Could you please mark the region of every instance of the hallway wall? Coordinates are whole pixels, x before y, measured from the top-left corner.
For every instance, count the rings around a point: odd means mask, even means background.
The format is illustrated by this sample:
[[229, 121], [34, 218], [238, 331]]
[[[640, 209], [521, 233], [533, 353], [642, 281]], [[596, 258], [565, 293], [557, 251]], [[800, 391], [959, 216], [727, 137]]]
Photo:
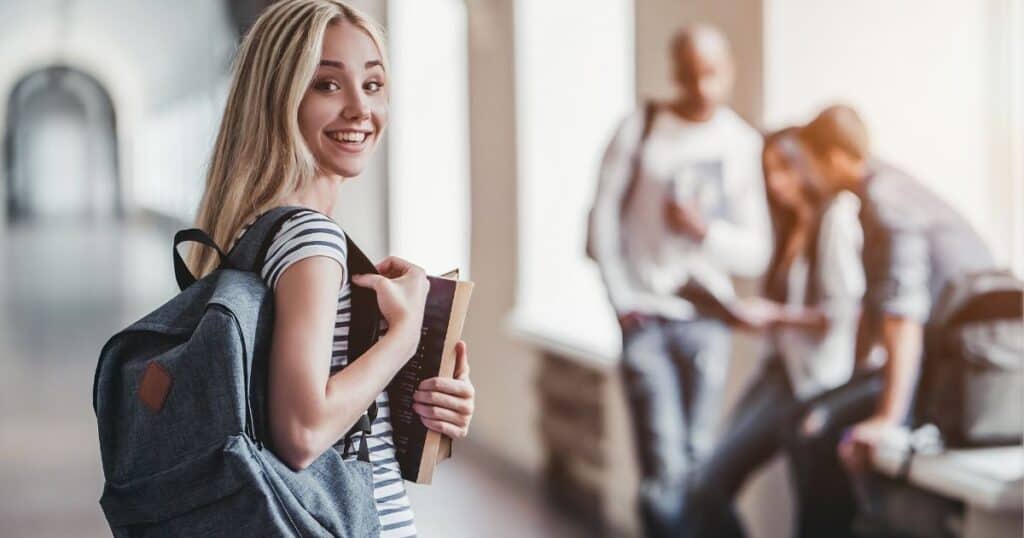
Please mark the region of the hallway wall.
[[533, 383], [539, 358], [535, 352], [509, 335], [506, 318], [515, 306], [518, 258], [518, 233], [515, 94], [513, 26], [514, 16], [512, 3], [501, 0], [480, 0], [468, 3], [470, 52], [469, 67], [470, 92], [471, 264], [477, 286], [464, 334], [470, 348], [472, 376], [477, 389], [477, 411], [472, 428], [471, 442], [478, 443], [509, 463], [533, 475], [539, 471], [542, 455], [536, 424], [537, 405]]
[[[6, 98], [17, 81], [34, 70], [53, 65], [67, 65], [93, 76], [110, 94], [117, 118], [119, 173], [124, 180], [123, 195], [130, 206], [134, 200], [133, 188], [156, 174], [136, 137], [155, 128], [153, 116], [159, 116], [159, 111], [191, 96], [208, 95], [223, 77], [233, 46], [235, 35], [222, 3], [191, 0], [169, 4], [153, 0], [110, 0], [102, 2], [79, 2], [64, 4], [52, 2], [7, 2], [0, 6], [0, 115], [0, 126], [6, 125]], [[196, 137], [190, 144], [206, 145], [202, 137]], [[157, 150], [170, 151], [170, 145], [157, 146]], [[0, 222], [6, 222], [2, 211], [0, 207]]]

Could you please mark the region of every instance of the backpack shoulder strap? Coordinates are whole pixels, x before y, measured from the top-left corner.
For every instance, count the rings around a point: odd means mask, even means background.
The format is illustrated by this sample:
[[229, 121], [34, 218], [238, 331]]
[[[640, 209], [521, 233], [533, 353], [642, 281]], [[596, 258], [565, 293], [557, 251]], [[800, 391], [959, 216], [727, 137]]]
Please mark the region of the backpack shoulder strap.
[[644, 115], [640, 141], [641, 144], [648, 139], [652, 129], [653, 119], [661, 105], [660, 103], [654, 100], [649, 100], [644, 102]]
[[[348, 349], [350, 362], [355, 360], [367, 351], [378, 339], [381, 314], [379, 309], [375, 290], [351, 284], [351, 311]], [[376, 268], [346, 232], [347, 252], [347, 270], [350, 280], [352, 275], [359, 274], [378, 274]]]
[[229, 266], [236, 269], [254, 272], [258, 272], [262, 265], [268, 249], [273, 239], [285, 221], [301, 212], [312, 212], [312, 209], [298, 206], [280, 206], [272, 209], [259, 216], [238, 240], [226, 257]]
[[649, 100], [644, 103], [643, 123], [641, 131], [641, 135], [633, 152], [631, 160], [631, 168], [627, 186], [620, 202], [620, 215], [624, 213], [634, 197], [635, 191], [641, 174], [642, 164], [642, 153], [645, 145], [650, 136], [652, 129], [654, 117], [658, 111], [659, 103], [653, 100]]
[[[350, 364], [364, 354], [379, 338], [381, 314], [379, 309], [375, 291], [369, 288], [351, 285], [351, 310], [348, 349]], [[346, 232], [347, 252], [346, 262], [349, 279], [356, 274], [378, 274], [376, 267], [350, 237]], [[371, 426], [377, 415], [377, 405], [375, 400], [370, 403], [366, 414], [362, 415], [346, 436], [346, 453], [353, 434], [358, 431], [369, 434], [371, 430]], [[367, 459], [365, 437], [359, 447], [359, 459]]]
[[195, 242], [214, 248], [220, 259], [219, 266], [254, 272], [258, 272], [270, 243], [284, 221], [300, 211], [313, 211], [307, 208], [292, 206], [283, 206], [270, 210], [259, 217], [238, 240], [229, 253], [225, 254], [206, 232], [198, 228], [179, 230], [174, 237], [172, 249], [175, 277], [180, 290], [184, 290], [198, 280], [185, 263], [178, 249], [179, 244], [186, 242]]
[[[641, 134], [631, 156], [629, 176], [626, 187], [618, 202], [619, 218], [623, 215], [630, 204], [634, 196], [641, 172], [642, 150], [651, 133], [654, 117], [659, 107], [657, 101], [649, 100], [644, 103]], [[585, 251], [587, 256], [592, 259], [596, 259], [594, 240], [594, 210], [592, 206], [588, 218], [587, 238]]]

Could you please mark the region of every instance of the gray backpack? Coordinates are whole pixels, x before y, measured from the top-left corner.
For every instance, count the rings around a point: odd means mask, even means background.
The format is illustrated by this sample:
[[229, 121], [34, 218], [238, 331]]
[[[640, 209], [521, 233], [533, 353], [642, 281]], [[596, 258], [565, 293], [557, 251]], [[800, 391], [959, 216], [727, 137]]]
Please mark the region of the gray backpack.
[[938, 427], [946, 446], [1020, 445], [1024, 426], [1024, 415], [1021, 404], [1024, 393], [1024, 283], [1007, 271], [992, 270], [962, 275], [947, 285], [934, 310], [927, 341], [925, 362], [918, 391], [915, 415], [917, 424], [933, 424]]
[[[274, 454], [267, 424], [266, 401], [267, 362], [273, 325], [273, 297], [258, 273], [273, 235], [287, 218], [305, 209], [282, 207], [265, 213], [249, 228], [229, 254], [223, 254], [206, 234], [197, 229], [179, 231], [174, 238], [175, 273], [182, 293], [111, 338], [101, 351], [94, 379], [93, 404], [97, 419], [105, 483], [100, 503], [114, 536], [323, 536], [364, 537], [380, 534], [365, 440], [361, 440], [358, 460], [344, 460], [336, 450], [329, 449], [303, 471], [293, 471]], [[217, 270], [197, 282], [188, 271], [177, 249], [180, 242], [199, 242], [217, 250], [223, 262]], [[379, 320], [362, 314], [350, 329], [351, 357], [360, 356], [374, 341]], [[378, 312], [373, 292], [353, 286], [353, 312]], [[373, 266], [349, 241], [349, 273], [374, 271]], [[353, 437], [369, 430], [372, 418], [365, 415], [346, 437], [346, 451]]]

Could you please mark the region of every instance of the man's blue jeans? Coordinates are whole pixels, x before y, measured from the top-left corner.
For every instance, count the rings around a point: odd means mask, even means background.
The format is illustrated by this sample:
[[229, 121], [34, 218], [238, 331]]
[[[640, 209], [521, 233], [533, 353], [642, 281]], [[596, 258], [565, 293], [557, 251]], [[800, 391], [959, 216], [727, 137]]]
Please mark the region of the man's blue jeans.
[[720, 414], [731, 350], [730, 330], [720, 321], [704, 318], [687, 321], [648, 318], [624, 332], [622, 365], [626, 392], [630, 407], [641, 470], [639, 506], [646, 536], [676, 536], [684, 514], [688, 474], [711, 453]]

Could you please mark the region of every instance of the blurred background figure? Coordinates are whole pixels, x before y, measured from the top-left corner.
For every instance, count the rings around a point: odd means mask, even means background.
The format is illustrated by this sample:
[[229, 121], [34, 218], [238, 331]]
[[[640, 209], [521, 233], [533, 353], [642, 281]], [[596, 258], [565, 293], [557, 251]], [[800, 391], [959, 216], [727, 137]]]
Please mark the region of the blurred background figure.
[[[730, 107], [741, 122], [763, 131], [806, 123], [831, 103], [849, 103], [872, 134], [871, 154], [898, 166], [971, 224], [998, 265], [1024, 275], [1024, 12], [1021, 0], [955, 2], [866, 0], [847, 2], [736, 0], [359, 0], [352, 2], [386, 25], [391, 56], [392, 128], [361, 180], [343, 187], [335, 217], [373, 259], [392, 252], [439, 274], [458, 266], [477, 284], [464, 335], [471, 349], [478, 404], [469, 436], [439, 468], [432, 487], [408, 486], [423, 536], [637, 536], [644, 530], [636, 509], [641, 475], [632, 419], [621, 375], [621, 332], [598, 267], [582, 249], [608, 135], [633, 111], [631, 136], [638, 136], [642, 102], [677, 100], [676, 57], [665, 52], [680, 26], [710, 24], [728, 40], [735, 76]], [[0, 3], [0, 454], [0, 536], [108, 536], [98, 501], [102, 479], [90, 389], [99, 348], [112, 333], [168, 300], [176, 290], [168, 251], [173, 231], [194, 222], [237, 42], [269, 0], [7, 0]], [[989, 525], [989, 536], [1020, 536], [1019, 526], [1024, 457], [998, 452], [958, 452], [914, 462], [905, 485], [954, 505], [951, 519], [908, 507], [900, 513], [903, 523], [972, 530]], [[752, 537], [791, 536], [795, 494], [780, 462], [770, 458], [736, 493], [735, 511]], [[759, 370], [764, 337], [734, 332], [719, 412], [729, 412]], [[665, 107], [652, 125], [670, 129], [678, 114]], [[676, 217], [698, 216], [709, 226], [714, 219], [680, 205]], [[772, 244], [753, 241], [739, 245], [747, 256]], [[723, 89], [718, 83], [694, 90], [713, 97]], [[665, 228], [664, 236], [686, 244], [694, 240]], [[663, 206], [650, 215], [666, 227]], [[757, 168], [757, 149], [742, 152]], [[736, 290], [759, 289], [740, 281]]]
[[679, 31], [669, 47], [679, 96], [669, 103], [650, 102], [623, 121], [604, 156], [591, 224], [590, 243], [622, 330], [624, 378], [642, 471], [639, 507], [647, 536], [677, 536], [685, 513], [688, 474], [710, 452], [720, 414], [730, 355], [727, 320], [707, 310], [695, 298], [680, 295], [680, 289], [696, 287], [726, 301], [734, 296], [730, 276], [737, 275], [753, 278], [759, 275], [767, 263], [772, 241], [758, 159], [761, 142], [756, 132], [727, 106], [736, 74], [728, 43], [721, 31], [706, 25], [694, 25]]
[[[944, 367], [933, 355], [939, 347], [926, 339], [946, 338], [934, 313], [948, 285], [968, 275], [996, 268], [990, 249], [963, 216], [904, 172], [872, 157], [868, 132], [856, 111], [846, 106], [830, 106], [800, 130], [800, 137], [812, 158], [813, 168], [822, 179], [827, 193], [853, 193], [861, 200], [860, 223], [869, 248], [864, 249], [862, 258], [866, 284], [862, 313], [858, 327], [856, 357], [858, 369], [866, 372], [880, 365], [871, 363], [876, 346], [882, 351], [881, 388], [876, 401], [862, 400], [832, 411], [850, 418], [853, 424], [832, 424], [833, 431], [821, 438], [827, 449], [838, 442], [838, 453], [847, 469], [857, 477], [870, 473], [874, 451], [879, 450], [893, 430], [904, 425], [919, 425], [911, 413], [923, 366]], [[835, 534], [849, 527], [855, 509], [852, 493], [845, 502], [834, 497], [830, 505], [834, 516], [818, 529]], [[1000, 413], [999, 405], [990, 405], [989, 413]], [[957, 412], [956, 406], [950, 403], [947, 413]], [[843, 515], [842, 504], [849, 506]]]
[[825, 536], [822, 522], [837, 518], [833, 491], [838, 488], [841, 499], [849, 496], [832, 447], [824, 447], [825, 453], [808, 451], [803, 442], [803, 417], [815, 397], [848, 381], [853, 368], [854, 346], [860, 301], [865, 287], [860, 258], [863, 238], [858, 220], [860, 204], [855, 195], [847, 192], [831, 193], [811, 171], [807, 153], [800, 145], [796, 128], [787, 128], [766, 137], [763, 155], [764, 176], [775, 236], [775, 248], [764, 281], [763, 297], [751, 297], [738, 307], [758, 311], [745, 318], [757, 321], [748, 328], [767, 331], [768, 356], [737, 404], [723, 436], [693, 485], [693, 518], [687, 530], [689, 536], [742, 536], [747, 534], [733, 506], [737, 494], [752, 474], [781, 450], [786, 456], [796, 490], [796, 536]]
[[864, 250], [863, 266], [867, 279], [864, 309], [858, 333], [857, 359], [859, 368], [870, 368], [871, 349], [879, 345], [885, 352], [884, 389], [874, 414], [856, 426], [841, 448], [853, 466], [864, 466], [862, 449], [874, 449], [883, 428], [905, 423], [911, 410], [915, 382], [920, 376], [922, 358], [925, 353], [925, 326], [932, 318], [932, 312], [947, 285], [962, 275], [994, 268], [995, 264], [991, 252], [971, 225], [950, 206], [901, 170], [871, 157], [868, 133], [858, 114], [848, 107], [834, 106], [825, 110], [801, 130], [801, 138], [813, 157], [815, 170], [820, 174], [828, 191], [856, 193], [863, 205], [859, 221], [872, 248]]

